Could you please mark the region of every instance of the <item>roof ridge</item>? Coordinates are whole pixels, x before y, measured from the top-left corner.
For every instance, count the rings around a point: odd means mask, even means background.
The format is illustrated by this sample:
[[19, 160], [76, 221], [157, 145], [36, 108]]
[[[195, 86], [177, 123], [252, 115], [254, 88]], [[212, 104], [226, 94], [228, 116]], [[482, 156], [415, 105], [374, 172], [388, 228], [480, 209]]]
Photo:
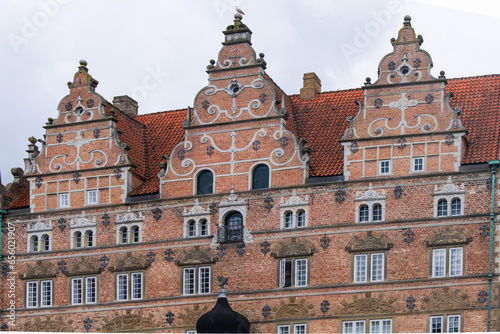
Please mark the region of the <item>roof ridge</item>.
[[138, 115], [134, 117], [134, 119], [138, 117], [145, 116], [153, 115], [157, 114], [166, 113], [170, 113], [182, 111], [186, 111], [188, 107], [191, 108], [193, 108], [189, 106], [184, 108], [178, 109], [168, 110], [152, 112], [153, 113], [138, 114]]

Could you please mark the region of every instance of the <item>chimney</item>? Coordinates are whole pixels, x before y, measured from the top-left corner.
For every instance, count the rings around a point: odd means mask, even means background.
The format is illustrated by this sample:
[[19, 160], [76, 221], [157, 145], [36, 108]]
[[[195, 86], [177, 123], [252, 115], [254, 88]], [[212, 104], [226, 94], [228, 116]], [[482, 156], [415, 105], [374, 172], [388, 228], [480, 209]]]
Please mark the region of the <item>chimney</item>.
[[301, 99], [305, 99], [314, 98], [317, 94], [321, 92], [321, 81], [318, 77], [314, 72], [310, 72], [312, 73], [305, 73], [303, 77], [303, 88], [300, 89], [300, 97]]
[[133, 99], [127, 95], [122, 95], [124, 96], [117, 96], [113, 98], [113, 102], [112, 102], [115, 107], [126, 114], [132, 117], [134, 117], [138, 115], [138, 102]]

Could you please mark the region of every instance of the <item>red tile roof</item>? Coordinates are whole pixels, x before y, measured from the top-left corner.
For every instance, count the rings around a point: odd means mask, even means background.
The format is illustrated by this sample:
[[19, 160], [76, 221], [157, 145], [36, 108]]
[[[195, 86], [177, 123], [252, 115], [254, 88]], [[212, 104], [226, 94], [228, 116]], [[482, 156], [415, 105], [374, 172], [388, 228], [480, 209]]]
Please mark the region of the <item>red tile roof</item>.
[[[355, 100], [362, 100], [363, 94], [362, 88], [321, 93], [310, 99], [300, 99], [299, 95], [290, 95], [286, 102], [289, 113], [288, 127], [297, 137], [306, 139], [311, 150], [310, 176], [315, 177], [343, 175], [343, 149], [339, 141], [348, 126], [346, 116], [355, 116], [358, 110]], [[455, 97], [451, 99], [450, 105], [462, 107], [460, 117], [468, 132], [463, 164], [485, 163], [499, 158], [500, 126], [500, 74], [483, 76], [449, 79], [445, 92], [453, 92]], [[181, 109], [137, 116], [132, 118], [117, 111], [118, 129], [123, 132], [122, 141], [131, 145], [130, 155], [137, 168], [135, 173], [146, 180], [133, 192], [132, 196], [155, 194], [159, 192], [159, 180], [157, 176], [163, 155], [169, 155], [176, 144], [183, 140], [184, 131], [182, 124], [186, 115], [186, 109]], [[27, 190], [12, 203], [9, 209], [29, 207], [29, 191]]]
[[9, 210], [16, 209], [27, 208], [29, 207], [30, 199], [30, 192], [29, 187], [26, 187], [26, 189], [6, 208]]

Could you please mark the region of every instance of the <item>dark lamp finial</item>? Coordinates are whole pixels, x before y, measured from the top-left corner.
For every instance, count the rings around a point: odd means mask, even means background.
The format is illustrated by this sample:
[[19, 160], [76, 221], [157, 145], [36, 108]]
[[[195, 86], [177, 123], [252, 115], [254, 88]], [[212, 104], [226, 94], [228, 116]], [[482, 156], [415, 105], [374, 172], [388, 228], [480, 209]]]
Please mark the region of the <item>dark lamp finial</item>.
[[87, 64], [87, 61], [82, 59], [82, 60], [79, 61], [79, 64], [83, 66], [87, 66], [88, 62]]
[[411, 20], [411, 16], [409, 15], [405, 15], [404, 20], [406, 22], [410, 22]]

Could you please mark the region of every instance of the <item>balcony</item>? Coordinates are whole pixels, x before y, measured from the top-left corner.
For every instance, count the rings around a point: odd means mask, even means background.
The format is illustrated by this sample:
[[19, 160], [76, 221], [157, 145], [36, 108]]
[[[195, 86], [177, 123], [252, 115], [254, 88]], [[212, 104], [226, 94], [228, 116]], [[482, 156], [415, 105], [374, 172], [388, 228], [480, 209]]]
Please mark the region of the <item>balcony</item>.
[[243, 235], [244, 227], [241, 225], [229, 225], [231, 226], [226, 226], [218, 227], [217, 232], [217, 242], [220, 244], [226, 243], [241, 242], [244, 240]]

